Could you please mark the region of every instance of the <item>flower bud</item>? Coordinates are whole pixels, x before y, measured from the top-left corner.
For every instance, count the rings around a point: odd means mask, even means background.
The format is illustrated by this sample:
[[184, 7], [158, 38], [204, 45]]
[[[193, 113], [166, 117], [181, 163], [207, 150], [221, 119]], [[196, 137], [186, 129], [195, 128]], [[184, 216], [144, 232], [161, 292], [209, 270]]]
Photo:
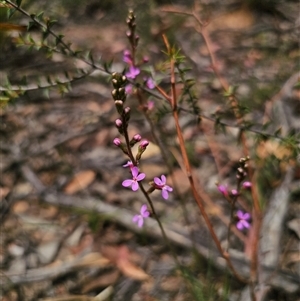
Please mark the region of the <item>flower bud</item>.
[[140, 134], [135, 134], [133, 137], [133, 139], [137, 142], [139, 142], [142, 138]]
[[140, 148], [145, 150], [148, 145], [149, 145], [149, 141], [148, 140], [144, 140], [140, 143], [139, 148]]
[[116, 119], [115, 124], [117, 128], [120, 128], [122, 125], [122, 123], [121, 119]]
[[244, 189], [246, 189], [251, 188], [252, 184], [251, 182], [247, 181], [245, 181], [242, 185]]
[[113, 142], [115, 144], [113, 145], [120, 146], [121, 144], [121, 140], [118, 138], [114, 138]]
[[121, 115], [123, 112], [123, 101], [121, 100], [116, 100], [115, 103], [115, 105], [119, 114]]

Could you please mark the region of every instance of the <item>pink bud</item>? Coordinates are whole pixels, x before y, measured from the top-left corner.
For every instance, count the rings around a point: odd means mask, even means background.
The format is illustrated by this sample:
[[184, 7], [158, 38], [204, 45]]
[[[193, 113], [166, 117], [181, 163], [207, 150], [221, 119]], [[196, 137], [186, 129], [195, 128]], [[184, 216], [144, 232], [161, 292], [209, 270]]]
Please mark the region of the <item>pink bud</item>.
[[142, 139], [141, 135], [137, 134], [133, 136], [133, 139], [137, 142], [138, 142]]
[[122, 126], [122, 122], [121, 119], [116, 119], [115, 123], [118, 128], [120, 128]]
[[139, 146], [144, 149], [147, 149], [145, 148], [149, 145], [149, 141], [145, 140], [143, 140], [140, 144]]
[[115, 138], [113, 141], [113, 142], [116, 146], [120, 146], [121, 144], [121, 140], [119, 138]]
[[131, 110], [130, 107], [126, 107], [124, 110], [125, 114], [128, 114], [130, 111]]
[[243, 188], [248, 189], [246, 188], [251, 188], [252, 184], [250, 183], [252, 182], [246, 181], [242, 184]]
[[228, 194], [227, 186], [223, 185], [218, 185], [217, 187], [220, 192], [225, 196], [229, 195]]
[[235, 196], [238, 195], [238, 191], [236, 189], [232, 189], [231, 192], [231, 194]]

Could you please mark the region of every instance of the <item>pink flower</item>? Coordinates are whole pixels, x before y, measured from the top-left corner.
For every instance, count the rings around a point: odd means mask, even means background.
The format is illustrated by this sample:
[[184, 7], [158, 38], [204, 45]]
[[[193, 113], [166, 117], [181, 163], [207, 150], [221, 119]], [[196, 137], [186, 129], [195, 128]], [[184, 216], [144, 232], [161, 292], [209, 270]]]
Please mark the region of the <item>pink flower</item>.
[[138, 226], [140, 228], [143, 226], [144, 222], [144, 218], [148, 218], [150, 214], [150, 213], [147, 209], [147, 204], [146, 206], [145, 204], [141, 206], [140, 213], [139, 215], [135, 215], [132, 220], [135, 224], [136, 222]]
[[122, 185], [125, 187], [133, 186], [131, 187], [133, 191], [137, 191], [139, 187], [138, 182], [144, 179], [146, 175], [144, 174], [146, 173], [139, 173], [138, 167], [134, 166], [132, 169], [131, 167], [132, 179], [127, 179], [122, 182]]
[[150, 78], [147, 78], [145, 83], [148, 88], [150, 89], [154, 89], [155, 87], [155, 83], [152, 78], [148, 77]]
[[128, 64], [132, 64], [133, 62], [131, 54], [129, 50], [125, 50], [123, 53], [123, 61]]
[[166, 179], [165, 175], [161, 175], [161, 178], [156, 177], [154, 178], [155, 188], [161, 190], [162, 190], [162, 197], [167, 200], [169, 196], [168, 192], [172, 192], [173, 190], [173, 188], [167, 185], [166, 184]]
[[251, 219], [251, 215], [248, 213], [243, 213], [243, 211], [239, 210], [238, 210], [236, 214], [239, 220], [236, 225], [237, 229], [242, 230], [245, 228], [247, 229], [251, 227], [250, 226], [249, 220]]
[[128, 161], [127, 163], [122, 166], [125, 167], [129, 167], [131, 170], [134, 166], [132, 162], [133, 161]]
[[226, 185], [217, 185], [218, 190], [225, 196], [228, 196], [228, 190]]
[[140, 69], [136, 67], [132, 66], [130, 66], [129, 69], [129, 71], [125, 74], [127, 78], [135, 79], [138, 74], [140, 73]]

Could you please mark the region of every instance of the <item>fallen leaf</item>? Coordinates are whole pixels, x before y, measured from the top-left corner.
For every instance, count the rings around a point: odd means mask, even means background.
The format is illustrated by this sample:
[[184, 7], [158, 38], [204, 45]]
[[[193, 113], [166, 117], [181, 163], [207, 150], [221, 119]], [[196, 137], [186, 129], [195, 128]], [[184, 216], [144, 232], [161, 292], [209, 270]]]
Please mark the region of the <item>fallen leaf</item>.
[[133, 279], [141, 281], [145, 280], [149, 278], [149, 276], [146, 272], [129, 261], [129, 252], [127, 247], [122, 245], [119, 249], [119, 255], [116, 263], [121, 272], [125, 275]]
[[96, 266], [100, 267], [104, 267], [110, 264], [110, 260], [104, 257], [99, 253], [97, 252], [92, 252], [94, 253], [90, 253], [84, 256], [80, 262], [75, 266], [91, 266], [95, 267]]
[[102, 274], [96, 278], [92, 280], [87, 282], [83, 287], [81, 292], [85, 294], [100, 288], [106, 287], [110, 285], [112, 285], [116, 282], [120, 275], [120, 272], [117, 270], [113, 270], [115, 271], [107, 271], [106, 273]]
[[73, 178], [66, 186], [63, 191], [67, 194], [73, 194], [88, 187], [94, 180], [96, 176], [96, 174], [94, 171], [90, 170], [85, 170], [87, 171], [82, 171], [76, 174]]

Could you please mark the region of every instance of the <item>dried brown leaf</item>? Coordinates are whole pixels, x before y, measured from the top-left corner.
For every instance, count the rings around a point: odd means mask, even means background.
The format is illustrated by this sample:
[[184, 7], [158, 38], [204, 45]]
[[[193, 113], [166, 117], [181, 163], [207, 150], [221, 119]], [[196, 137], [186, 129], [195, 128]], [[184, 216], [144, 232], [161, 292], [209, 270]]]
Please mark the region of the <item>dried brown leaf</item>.
[[94, 180], [96, 176], [96, 174], [94, 171], [90, 170], [86, 170], [78, 173], [74, 176], [72, 180], [68, 183], [64, 189], [64, 192], [67, 194], [73, 194], [88, 187]]

